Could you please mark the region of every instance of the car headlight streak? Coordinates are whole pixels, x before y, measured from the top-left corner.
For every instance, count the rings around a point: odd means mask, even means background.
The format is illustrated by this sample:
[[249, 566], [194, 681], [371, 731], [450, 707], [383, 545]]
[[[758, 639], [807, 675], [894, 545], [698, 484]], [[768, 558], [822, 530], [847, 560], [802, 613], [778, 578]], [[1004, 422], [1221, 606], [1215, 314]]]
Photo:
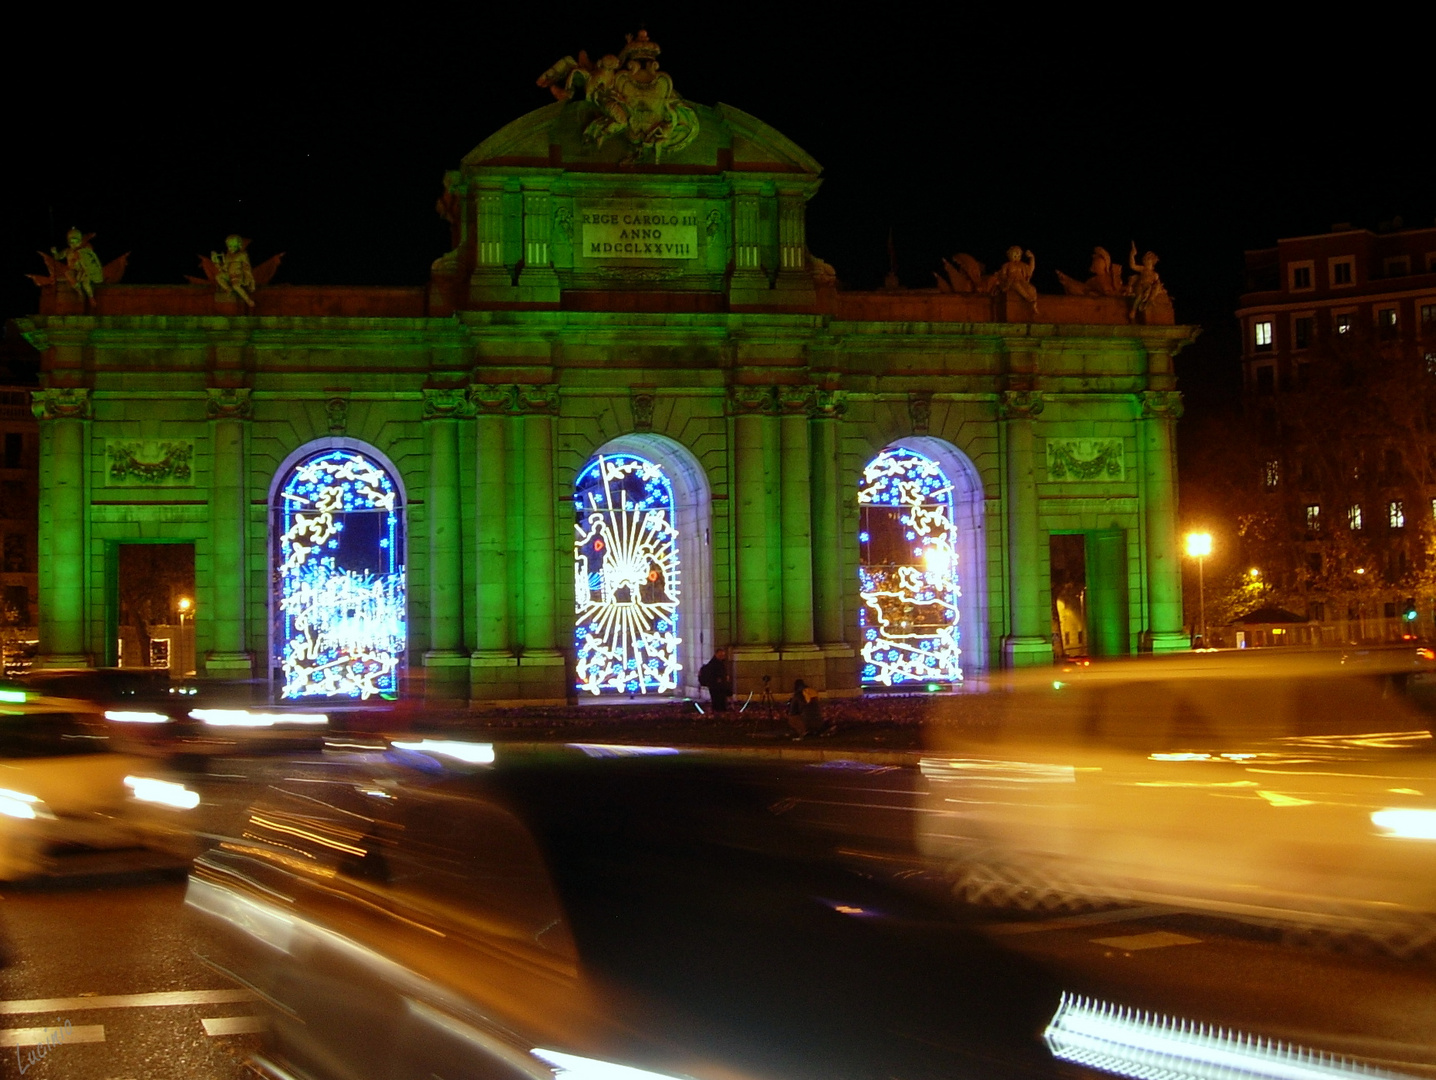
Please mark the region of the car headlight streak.
[[32, 819], [51, 816], [45, 808], [43, 802], [36, 796], [8, 789], [0, 789], [0, 814], [21, 819]]
[[192, 809], [200, 804], [200, 795], [181, 784], [146, 777], [126, 776], [124, 782], [137, 800], [155, 803], [181, 809]]
[[166, 715], [156, 712], [113, 710], [107, 710], [104, 714], [104, 718], [109, 721], [123, 723], [156, 724], [166, 723], [169, 719]]
[[1066, 993], [1043, 1036], [1054, 1057], [1091, 1068], [1143, 1080], [1331, 1080], [1348, 1077], [1397, 1079], [1400, 1075], [1376, 1069], [1321, 1052], [1228, 1029], [1126, 1008]]
[[472, 743], [447, 740], [424, 739], [419, 741], [392, 741], [391, 745], [398, 749], [450, 757], [470, 764], [491, 764], [495, 759], [493, 744]]
[[1426, 809], [1388, 809], [1371, 812], [1370, 818], [1373, 824], [1384, 831], [1387, 836], [1410, 839], [1436, 840], [1436, 810]]
[[550, 1066], [556, 1076], [568, 1080], [675, 1080], [671, 1076], [628, 1066], [535, 1047], [530, 1053]]
[[258, 713], [247, 710], [195, 709], [189, 714], [192, 719], [200, 720], [211, 726], [225, 726], [259, 728], [273, 727], [277, 724], [324, 725], [328, 723], [327, 714], [289, 713]]

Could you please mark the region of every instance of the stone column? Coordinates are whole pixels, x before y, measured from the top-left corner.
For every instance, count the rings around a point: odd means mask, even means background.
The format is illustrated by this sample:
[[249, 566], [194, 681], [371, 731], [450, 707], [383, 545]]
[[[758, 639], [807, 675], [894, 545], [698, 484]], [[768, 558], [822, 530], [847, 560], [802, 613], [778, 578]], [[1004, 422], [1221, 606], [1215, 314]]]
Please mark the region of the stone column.
[[521, 459], [522, 446], [511, 455], [505, 437], [516, 402], [516, 388], [511, 385], [482, 384], [471, 387], [470, 396], [476, 411], [476, 549], [477, 579], [472, 597], [476, 606], [476, 647], [471, 659], [471, 698], [478, 700], [507, 700], [519, 697], [513, 631], [509, 616], [511, 592], [517, 580], [511, 565], [508, 497], [509, 475]]
[[523, 612], [518, 670], [523, 696], [538, 700], [566, 700], [570, 692], [565, 675], [567, 650], [560, 651], [558, 633], [559, 619], [556, 580], [556, 545], [555, 526], [556, 506], [553, 426], [559, 402], [556, 387], [547, 385], [519, 385], [517, 393], [523, 433], [523, 550], [522, 554]]
[[781, 632], [780, 614], [774, 610], [771, 583], [779, 574], [779, 562], [773, 557], [778, 523], [772, 511], [776, 500], [777, 470], [769, 466], [776, 455], [776, 399], [770, 386], [733, 386], [730, 392], [730, 409], [734, 417], [734, 462], [732, 518], [734, 530], [736, 641], [732, 654], [736, 687], [743, 693], [761, 690], [762, 675], [776, 676], [778, 655], [773, 641]]
[[248, 503], [246, 442], [247, 428], [253, 412], [249, 389], [209, 388], [206, 412], [211, 422], [212, 472], [209, 513], [211, 562], [210, 573], [211, 597], [209, 605], [212, 649], [205, 656], [205, 671], [211, 677], [245, 679], [252, 676], [253, 656], [249, 650], [246, 620]]
[[1141, 394], [1147, 552], [1146, 568], [1148, 605], [1147, 626], [1148, 645], [1153, 652], [1168, 652], [1188, 649], [1191, 643], [1182, 631], [1181, 557], [1177, 536], [1177, 483], [1173, 433], [1174, 424], [1183, 412], [1181, 396], [1177, 391], [1146, 391]]
[[1029, 391], [1005, 391], [998, 409], [1005, 437], [1006, 463], [1006, 501], [1008, 529], [1008, 556], [1007, 560], [1010, 632], [1003, 641], [1004, 661], [1008, 667], [1029, 666], [1051, 663], [1053, 653], [1050, 635], [1050, 613], [1044, 609], [1042, 568], [1046, 565], [1040, 549], [1041, 535], [1038, 526], [1035, 437], [1032, 422], [1044, 407], [1040, 393]]
[[813, 651], [813, 549], [811, 489], [812, 467], [809, 434], [809, 411], [813, 401], [813, 388], [804, 386], [785, 386], [780, 389], [781, 429], [782, 624], [783, 652]]
[[469, 411], [466, 396], [460, 389], [429, 389], [424, 391], [424, 422], [429, 463], [425, 505], [428, 543], [429, 649], [424, 655], [426, 696], [455, 697], [467, 680], [469, 653], [463, 649], [462, 513], [459, 486], [459, 424]]
[[87, 647], [85, 529], [87, 518], [86, 463], [91, 405], [89, 390], [64, 388], [34, 391], [32, 411], [40, 422], [41, 452], [38, 549], [40, 590], [39, 607], [39, 651], [36, 667], [90, 666], [94, 656]]
[[842, 535], [842, 499], [856, 495], [856, 488], [850, 493], [839, 482], [839, 420], [844, 409], [843, 391], [821, 390], [817, 390], [811, 426], [812, 446], [812, 514], [815, 629], [817, 641], [824, 646], [846, 643], [846, 627], [843, 612], [842, 552], [848, 539]]

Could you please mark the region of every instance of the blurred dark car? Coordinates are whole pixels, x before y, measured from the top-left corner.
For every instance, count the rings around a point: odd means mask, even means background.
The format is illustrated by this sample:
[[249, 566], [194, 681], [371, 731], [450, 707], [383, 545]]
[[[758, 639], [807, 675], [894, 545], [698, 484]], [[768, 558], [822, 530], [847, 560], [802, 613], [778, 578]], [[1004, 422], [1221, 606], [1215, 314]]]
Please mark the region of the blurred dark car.
[[846, 871], [839, 856], [907, 866], [918, 772], [850, 761], [756, 762], [657, 748], [584, 746], [514, 747], [422, 740], [292, 773], [251, 810], [242, 830], [197, 861], [186, 900], [219, 944], [207, 960], [257, 994], [269, 1023], [255, 1068], [267, 1077], [330, 1080], [680, 1076], [706, 1078], [1056, 1075], [1039, 1035], [1061, 995], [1045, 976], [877, 876]]

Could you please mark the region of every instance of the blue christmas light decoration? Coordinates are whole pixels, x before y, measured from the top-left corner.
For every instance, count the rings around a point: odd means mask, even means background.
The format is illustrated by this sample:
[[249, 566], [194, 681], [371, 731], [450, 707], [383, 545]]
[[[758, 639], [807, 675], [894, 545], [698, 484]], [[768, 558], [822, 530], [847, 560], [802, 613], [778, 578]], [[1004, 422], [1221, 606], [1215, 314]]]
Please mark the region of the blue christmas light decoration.
[[396, 699], [407, 646], [406, 586], [402, 510], [396, 483], [383, 467], [359, 451], [335, 449], [318, 452], [294, 466], [279, 489], [274, 509], [275, 617], [274, 660], [281, 674], [282, 699], [319, 698]]
[[662, 694], [676, 691], [682, 667], [679, 660], [680, 559], [672, 487], [661, 466], [631, 453], [594, 456], [575, 482], [576, 537], [574, 551], [577, 689], [590, 693]]
[[912, 680], [958, 682], [962, 680], [958, 601], [960, 597], [952, 485], [936, 461], [903, 446], [883, 450], [865, 469], [859, 491], [861, 522], [859, 580], [861, 600], [859, 623], [864, 635], [862, 683], [892, 686]]

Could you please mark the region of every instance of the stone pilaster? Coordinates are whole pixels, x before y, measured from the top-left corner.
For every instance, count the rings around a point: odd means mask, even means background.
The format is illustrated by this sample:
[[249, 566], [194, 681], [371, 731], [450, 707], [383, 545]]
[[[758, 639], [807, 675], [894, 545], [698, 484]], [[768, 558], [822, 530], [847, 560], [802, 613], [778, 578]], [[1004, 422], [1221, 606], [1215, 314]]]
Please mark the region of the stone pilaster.
[[508, 476], [523, 448], [511, 455], [507, 436], [518, 395], [514, 385], [480, 384], [470, 388], [470, 399], [476, 412], [476, 519], [477, 575], [473, 595], [476, 608], [476, 642], [470, 663], [471, 697], [479, 701], [518, 699], [517, 660], [513, 652], [514, 634], [509, 616], [513, 558], [509, 545]]
[[773, 510], [777, 500], [778, 471], [769, 466], [778, 455], [776, 399], [771, 386], [731, 386], [728, 405], [734, 424], [734, 553], [736, 576], [736, 640], [732, 655], [736, 685], [741, 693], [761, 690], [761, 677], [778, 675], [775, 639], [781, 632], [781, 613], [775, 609], [774, 580], [779, 577], [776, 557], [780, 532]]
[[519, 385], [516, 393], [522, 433], [523, 508], [522, 512], [523, 564], [520, 569], [523, 602], [518, 671], [524, 697], [546, 700], [566, 700], [570, 691], [565, 673], [568, 650], [560, 650], [558, 634], [559, 620], [556, 572], [554, 425], [559, 401], [556, 386], [548, 385]]
[[41, 449], [39, 547], [41, 593], [46, 601], [40, 605], [38, 667], [91, 666], [93, 659], [86, 630], [86, 465], [92, 404], [88, 389], [54, 388], [33, 392], [32, 411], [40, 422]]
[[[460, 422], [470, 414], [468, 399], [461, 389], [425, 389], [423, 414], [429, 463], [425, 506], [428, 538], [428, 582], [430, 625], [430, 647], [424, 656], [424, 666], [429, 670], [424, 689], [429, 696], [454, 696], [467, 678], [469, 655], [463, 647], [463, 596], [461, 498], [459, 488], [459, 460]], [[463, 669], [462, 678], [455, 678], [457, 669]]]
[[779, 389], [781, 441], [782, 621], [782, 651], [786, 654], [796, 650], [813, 651], [813, 549], [811, 489], [812, 469], [809, 424], [809, 414], [813, 399], [813, 388], [806, 386], [784, 386]]
[[209, 511], [212, 597], [209, 604], [212, 648], [205, 656], [205, 671], [212, 677], [246, 679], [253, 674], [253, 655], [249, 648], [246, 617], [247, 527], [247, 468], [246, 441], [252, 410], [249, 389], [209, 388], [206, 408], [211, 427], [212, 473]]
[[1050, 614], [1043, 605], [1044, 582], [1041, 571], [1047, 562], [1041, 558], [1036, 482], [1036, 460], [1033, 418], [1043, 410], [1043, 399], [1038, 391], [1004, 391], [999, 407], [1006, 453], [1005, 498], [1008, 514], [1009, 633], [1003, 640], [1004, 664], [1010, 667], [1050, 664], [1053, 655], [1050, 637]]
[[1141, 394], [1147, 550], [1146, 568], [1148, 605], [1145, 647], [1154, 652], [1182, 651], [1190, 647], [1190, 642], [1182, 631], [1181, 558], [1176, 531], [1177, 509], [1177, 483], [1173, 428], [1183, 409], [1181, 395], [1174, 391], [1146, 391]]

